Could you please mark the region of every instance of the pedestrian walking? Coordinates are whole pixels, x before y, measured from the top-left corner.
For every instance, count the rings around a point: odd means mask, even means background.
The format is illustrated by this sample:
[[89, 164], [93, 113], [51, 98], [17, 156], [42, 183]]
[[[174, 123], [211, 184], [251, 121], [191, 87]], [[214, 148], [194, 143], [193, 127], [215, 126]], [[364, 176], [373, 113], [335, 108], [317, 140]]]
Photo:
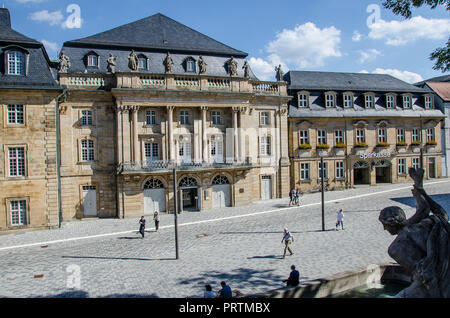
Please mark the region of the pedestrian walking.
[[289, 205], [290, 206], [294, 204], [295, 200], [295, 190], [293, 187], [292, 189], [289, 193], [290, 200]]
[[155, 225], [156, 232], [158, 232], [159, 226], [159, 215], [158, 211], [155, 211], [153, 217]]
[[285, 283], [286, 283], [286, 287], [294, 287], [299, 285], [300, 274], [298, 270], [296, 270], [295, 265], [292, 265], [291, 268], [291, 272], [288, 278], [288, 279], [282, 281]]
[[283, 260], [285, 257], [287, 249], [290, 253], [290, 255], [292, 255], [294, 254], [290, 246], [291, 246], [291, 243], [294, 242], [294, 238], [291, 234], [287, 228], [284, 229], [284, 234], [281, 243], [285, 242], [285, 246], [283, 256]]
[[204, 298], [216, 298], [216, 296], [212, 290], [212, 289], [211, 285], [207, 284], [206, 286], [205, 284]]
[[146, 221], [143, 215], [140, 219], [139, 222], [140, 225], [139, 232], [142, 236], [143, 239], [145, 235], [145, 225]]
[[296, 189], [295, 197], [296, 205], [300, 205], [300, 199], [301, 193], [299, 189]]
[[343, 220], [344, 218], [344, 214], [342, 209], [340, 209], [337, 214], [336, 231], [340, 230], [339, 229], [339, 225], [340, 225], [342, 230], [344, 230]]
[[227, 285], [225, 281], [222, 281], [221, 283], [222, 289], [220, 289], [218, 293], [217, 298], [232, 298], [232, 292], [231, 288]]

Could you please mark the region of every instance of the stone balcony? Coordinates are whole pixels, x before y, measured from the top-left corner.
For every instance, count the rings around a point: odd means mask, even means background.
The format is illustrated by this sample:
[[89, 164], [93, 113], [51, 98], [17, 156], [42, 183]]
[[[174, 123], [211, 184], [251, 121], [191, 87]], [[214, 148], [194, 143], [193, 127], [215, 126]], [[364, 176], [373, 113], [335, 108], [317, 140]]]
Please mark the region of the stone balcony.
[[215, 77], [200, 75], [149, 74], [131, 73], [116, 73], [114, 74], [60, 74], [60, 84], [72, 89], [103, 89], [120, 88], [143, 89], [173, 90], [219, 92], [246, 93], [252, 93], [257, 95], [280, 96], [287, 96], [287, 82], [277, 82], [255, 81], [246, 78], [236, 77]]

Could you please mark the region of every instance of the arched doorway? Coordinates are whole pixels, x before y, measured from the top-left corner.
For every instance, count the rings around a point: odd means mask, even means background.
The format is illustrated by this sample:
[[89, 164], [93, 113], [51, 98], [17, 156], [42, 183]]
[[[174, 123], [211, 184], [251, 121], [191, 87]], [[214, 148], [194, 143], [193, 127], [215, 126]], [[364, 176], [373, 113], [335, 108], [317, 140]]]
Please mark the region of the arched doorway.
[[166, 212], [166, 198], [164, 186], [161, 180], [154, 178], [150, 178], [144, 185], [144, 215], [152, 215], [155, 211], [162, 212]]
[[370, 167], [368, 163], [367, 162], [359, 161], [361, 162], [356, 162], [354, 165], [354, 184], [357, 185], [366, 184], [370, 184]]
[[179, 184], [180, 196], [180, 204], [181, 210], [190, 211], [198, 211], [199, 209], [198, 183], [196, 179], [192, 177], [185, 177], [180, 180]]
[[375, 163], [376, 175], [376, 183], [391, 183], [391, 166], [390, 162], [385, 160], [382, 160]]
[[231, 205], [231, 188], [230, 183], [227, 177], [223, 175], [217, 175], [212, 182], [212, 200], [213, 208], [217, 208], [230, 207]]

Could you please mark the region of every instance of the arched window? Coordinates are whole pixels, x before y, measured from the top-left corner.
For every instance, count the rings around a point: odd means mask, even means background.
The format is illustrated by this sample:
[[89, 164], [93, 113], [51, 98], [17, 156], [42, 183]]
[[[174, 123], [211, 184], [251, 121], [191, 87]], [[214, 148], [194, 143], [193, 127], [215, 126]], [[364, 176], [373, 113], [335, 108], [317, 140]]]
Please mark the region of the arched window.
[[163, 182], [158, 179], [150, 179], [145, 183], [144, 188], [145, 189], [163, 189], [164, 187]]
[[230, 184], [230, 183], [227, 177], [222, 175], [219, 175], [215, 177], [212, 182], [213, 185], [221, 185]]
[[195, 178], [189, 177], [184, 177], [179, 183], [179, 187], [183, 188], [196, 187], [197, 187], [197, 180], [196, 182]]

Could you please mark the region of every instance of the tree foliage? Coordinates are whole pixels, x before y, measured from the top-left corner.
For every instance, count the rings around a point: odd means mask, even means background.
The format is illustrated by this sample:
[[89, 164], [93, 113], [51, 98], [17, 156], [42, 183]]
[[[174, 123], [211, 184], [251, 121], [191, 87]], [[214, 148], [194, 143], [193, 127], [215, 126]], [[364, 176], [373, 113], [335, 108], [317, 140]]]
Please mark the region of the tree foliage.
[[[393, 14], [400, 15], [407, 19], [411, 18], [412, 14], [412, 7], [418, 8], [424, 5], [426, 5], [434, 9], [441, 5], [445, 5], [447, 11], [450, 11], [450, 0], [385, 0], [383, 6], [387, 9], [392, 10]], [[446, 72], [450, 70], [450, 37], [449, 39], [444, 47], [438, 48], [430, 55], [430, 59], [435, 62], [433, 69], [437, 70], [441, 70], [442, 72]]]

